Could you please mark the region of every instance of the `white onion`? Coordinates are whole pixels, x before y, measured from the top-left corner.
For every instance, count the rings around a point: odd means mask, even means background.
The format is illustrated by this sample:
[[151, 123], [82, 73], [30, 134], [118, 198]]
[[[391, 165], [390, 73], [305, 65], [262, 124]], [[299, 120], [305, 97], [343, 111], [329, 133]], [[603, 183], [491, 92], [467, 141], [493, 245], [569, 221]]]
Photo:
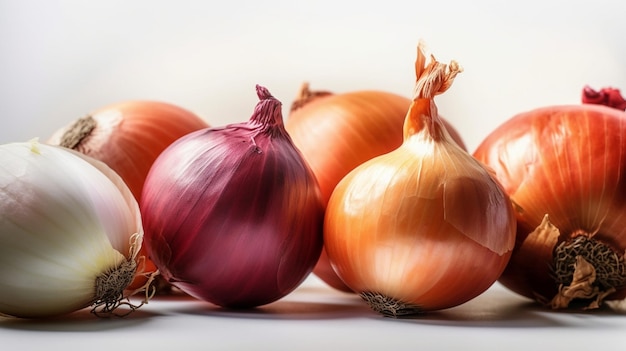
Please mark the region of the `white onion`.
[[[67, 149], [31, 141], [0, 145], [0, 313], [20, 317], [43, 317], [65, 314], [93, 305], [95, 310], [110, 312], [122, 303], [126, 286], [132, 281], [137, 269], [137, 253], [141, 245], [143, 230], [137, 202], [119, 176], [101, 162]], [[106, 277], [116, 277], [116, 286], [103, 282]]]

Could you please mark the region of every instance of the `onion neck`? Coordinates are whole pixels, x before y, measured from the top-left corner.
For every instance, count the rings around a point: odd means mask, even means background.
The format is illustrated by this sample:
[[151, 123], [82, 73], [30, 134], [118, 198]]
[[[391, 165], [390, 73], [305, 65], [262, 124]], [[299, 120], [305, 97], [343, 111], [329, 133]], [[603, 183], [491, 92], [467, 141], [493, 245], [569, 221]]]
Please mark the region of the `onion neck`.
[[282, 104], [279, 100], [272, 96], [268, 89], [259, 85], [256, 86], [258, 96], [260, 100], [255, 107], [254, 111], [250, 119], [251, 122], [260, 125], [262, 131], [271, 137], [274, 137], [286, 135], [286, 131], [284, 126], [281, 108], [282, 108]]
[[412, 135], [425, 130], [434, 141], [440, 141], [450, 137], [442, 121], [438, 115], [438, 111], [434, 101], [435, 96], [444, 92], [451, 86], [456, 76], [462, 69], [456, 61], [451, 61], [449, 65], [438, 62], [431, 54], [428, 58], [424, 51], [423, 43], [419, 43], [418, 47], [417, 58], [415, 62], [416, 82], [414, 90], [413, 100], [410, 106], [404, 123], [403, 132], [405, 140]]
[[596, 104], [603, 105], [621, 110], [626, 112], [626, 100], [622, 96], [619, 89], [608, 87], [602, 88], [601, 90], [597, 91], [593, 89], [589, 86], [584, 86], [582, 93], [582, 97], [581, 99], [583, 104]]
[[300, 90], [296, 98], [292, 103], [290, 109], [290, 113], [300, 109], [313, 101], [323, 97], [333, 95], [333, 93], [328, 91], [311, 91], [310, 87], [308, 82], [304, 82], [301, 86]]
[[61, 137], [59, 144], [60, 146], [76, 150], [87, 137], [89, 137], [97, 126], [97, 121], [90, 115], [79, 119], [74, 123], [68, 129]]
[[432, 99], [419, 98], [413, 101], [409, 109], [403, 128], [403, 134], [405, 140], [414, 135], [425, 131], [435, 142], [440, 142], [446, 138], [447, 132], [442, 120], [438, 116], [438, 111], [436, 106]]

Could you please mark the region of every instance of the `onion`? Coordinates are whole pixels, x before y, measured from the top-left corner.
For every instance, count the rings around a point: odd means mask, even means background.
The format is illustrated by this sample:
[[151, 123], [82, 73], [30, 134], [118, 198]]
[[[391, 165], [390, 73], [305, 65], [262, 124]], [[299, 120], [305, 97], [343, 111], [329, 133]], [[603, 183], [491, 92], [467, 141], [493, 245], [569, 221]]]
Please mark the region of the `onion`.
[[68, 149], [32, 142], [0, 144], [0, 314], [29, 318], [49, 317], [70, 313], [91, 305], [94, 313], [113, 313], [122, 304], [136, 308], [123, 300], [132, 294], [129, 287], [139, 263], [138, 252], [142, 244], [143, 229], [138, 205], [130, 191], [118, 175], [103, 163]]
[[106, 106], [87, 116], [76, 120], [70, 124], [55, 131], [47, 142], [54, 145], [59, 145], [73, 149], [103, 162], [119, 174], [131, 190], [135, 198], [139, 201], [145, 179], [153, 163], [161, 152], [174, 141], [191, 132], [208, 127], [207, 123], [198, 116], [187, 110], [172, 104], [156, 101], [127, 101]]
[[[402, 130], [407, 109], [411, 103], [410, 99], [392, 93], [381, 91], [359, 91], [336, 94], [325, 91], [310, 91], [308, 83], [304, 83], [296, 99], [292, 105], [290, 114], [285, 123], [286, 128], [294, 143], [303, 154], [318, 179], [325, 202], [327, 202], [335, 186], [347, 173], [362, 163], [374, 157], [393, 150], [402, 144], [403, 139]], [[447, 120], [441, 119], [456, 143], [465, 149], [465, 145], [460, 135]]]
[[[519, 113], [502, 124], [487, 136], [473, 154], [476, 158], [492, 168], [508, 194], [517, 205], [517, 240], [511, 260], [500, 280], [504, 286], [519, 294], [535, 300], [553, 308], [598, 307], [606, 300], [623, 299], [626, 295], [626, 266], [623, 259], [626, 246], [626, 203], [624, 196], [626, 185], [626, 113], [617, 109], [601, 105], [593, 104], [547, 106]], [[591, 92], [587, 87], [583, 93], [583, 101], [590, 102], [584, 97]]]
[[[164, 102], [139, 100], [123, 102], [106, 106], [87, 116], [76, 120], [70, 124], [55, 131], [47, 142], [50, 144], [63, 146], [80, 152], [103, 162], [120, 175], [135, 197], [139, 201], [145, 179], [153, 163], [161, 152], [174, 141], [191, 132], [208, 127], [207, 123], [195, 114], [178, 106]], [[144, 263], [140, 273], [131, 286], [137, 288], [141, 286], [148, 280], [148, 276], [157, 269], [148, 258]], [[146, 253], [142, 248], [140, 255], [145, 257]]]
[[[295, 144], [302, 153], [319, 181], [323, 198], [326, 204], [335, 187], [344, 176], [357, 166], [374, 157], [391, 151], [400, 146], [403, 140], [402, 129], [410, 99], [391, 93], [380, 91], [359, 91], [337, 94], [326, 91], [310, 91], [308, 83], [304, 83], [296, 99], [292, 105], [290, 114], [286, 121], [285, 126]], [[323, 250], [319, 261], [314, 269], [314, 273], [329, 285], [336, 289], [347, 292], [352, 292], [337, 276], [330, 266], [325, 250]], [[449, 122], [442, 119], [446, 128], [458, 145], [465, 149], [465, 145], [459, 134]]]
[[396, 316], [448, 308], [466, 302], [482, 293], [497, 280], [509, 260], [514, 243], [515, 219], [511, 203], [501, 187], [483, 166], [453, 141], [437, 112], [433, 97], [447, 90], [461, 68], [453, 61], [448, 65], [439, 63], [432, 56], [428, 65], [420, 44], [416, 64], [416, 94], [409, 108], [403, 129], [404, 142], [393, 151], [373, 158], [358, 166], [339, 182], [332, 194], [326, 210], [324, 237], [326, 250], [330, 261], [338, 276], [376, 311], [388, 316]]
[[319, 187], [312, 172], [291, 141], [283, 125], [280, 102], [263, 87], [257, 86], [257, 93], [260, 100], [248, 122], [194, 132], [178, 140], [161, 154], [149, 172], [143, 192], [141, 204], [146, 234], [146, 246], [153, 260], [165, 278], [172, 284], [192, 296], [224, 307], [239, 308], [253, 307], [269, 303], [281, 298], [293, 290], [308, 276], [319, 257], [322, 245], [322, 231], [324, 210]]

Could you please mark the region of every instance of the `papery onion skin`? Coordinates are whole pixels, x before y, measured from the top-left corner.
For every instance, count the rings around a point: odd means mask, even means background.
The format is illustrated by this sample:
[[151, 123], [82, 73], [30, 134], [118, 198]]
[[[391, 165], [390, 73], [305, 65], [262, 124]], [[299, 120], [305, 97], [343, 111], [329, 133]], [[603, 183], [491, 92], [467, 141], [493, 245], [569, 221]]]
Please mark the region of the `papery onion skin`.
[[[143, 100], [131, 100], [108, 105], [98, 109], [86, 117], [77, 120], [68, 125], [58, 129], [46, 142], [50, 144], [63, 146], [75, 150], [105, 163], [120, 175], [135, 197], [139, 202], [145, 180], [152, 165], [160, 153], [173, 142], [186, 134], [208, 127], [208, 123], [197, 115], [188, 110], [173, 104], [159, 101]], [[140, 288], [147, 280], [146, 274], [156, 271], [156, 266], [147, 258], [142, 264], [141, 271], [131, 288]], [[141, 255], [146, 256], [146, 251], [142, 250]]]
[[143, 184], [152, 164], [163, 150], [177, 139], [191, 132], [205, 128], [209, 126], [207, 122], [192, 112], [176, 105], [164, 102], [145, 100], [134, 100], [112, 104], [101, 108], [92, 113], [88, 117], [93, 119], [95, 124], [80, 137], [68, 138], [67, 133], [80, 121], [78, 120], [54, 132], [47, 142], [54, 145], [60, 145], [73, 149], [105, 163], [121, 176], [139, 202]]
[[[473, 153], [476, 158], [493, 169], [497, 177], [518, 207], [517, 216], [518, 225], [515, 249], [510, 262], [500, 280], [504, 286], [519, 294], [549, 305], [560, 290], [560, 283], [555, 280], [555, 248], [558, 244], [571, 242], [573, 238], [581, 233], [606, 247], [612, 248], [617, 257], [623, 257], [626, 247], [626, 134], [626, 114], [616, 109], [600, 105], [583, 104], [542, 107], [517, 114], [502, 124], [489, 134]], [[559, 234], [536, 236], [531, 234], [542, 222], [547, 215]], [[626, 286], [617, 286], [613, 294], [606, 296], [604, 300], [623, 299], [626, 295]], [[555, 308], [569, 307], [559, 303]]]
[[[445, 197], [442, 192], [445, 187], [453, 188], [466, 181], [462, 175], [454, 174], [456, 168], [452, 165], [430, 175], [434, 177], [458, 177], [456, 186], [454, 181], [443, 182], [431, 191], [422, 191], [418, 164], [406, 162], [407, 158], [416, 157], [408, 144], [389, 155], [384, 155], [362, 164], [342, 180], [333, 194], [327, 209], [325, 229], [325, 246], [335, 271], [350, 288], [357, 292], [374, 291], [409, 305], [418, 306], [419, 312], [430, 311], [453, 307], [474, 298], [491, 286], [497, 279], [509, 260], [511, 251], [496, 251], [473, 240], [444, 218], [451, 216], [467, 216], [468, 220], [477, 220], [470, 226], [476, 226], [479, 220], [486, 217], [500, 225], [494, 229], [503, 232], [502, 236], [513, 236], [513, 230], [506, 232], [507, 223], [513, 223], [512, 210], [509, 214], [504, 209], [508, 204], [501, 199], [490, 205], [491, 199], [483, 197], [463, 198]], [[430, 145], [429, 150], [437, 156], [445, 157], [444, 151]], [[428, 163], [422, 163], [422, 170], [436, 165]], [[396, 169], [395, 173], [387, 173], [387, 167]], [[394, 180], [387, 185], [381, 179]], [[402, 184], [411, 179], [416, 181], [411, 184]], [[491, 184], [493, 191], [499, 190], [496, 185]], [[458, 201], [454, 206], [447, 200]]]
[[390, 152], [374, 158], [358, 166], [342, 179], [333, 191], [326, 210], [324, 233], [325, 246], [330, 261], [338, 276], [351, 288], [367, 301], [374, 310], [392, 317], [453, 307], [470, 300], [485, 291], [496, 281], [508, 262], [514, 242], [515, 220], [512, 205], [501, 187], [485, 167], [475, 160], [453, 140], [440, 118], [432, 98], [447, 89], [460, 67], [452, 63], [450, 68], [435, 61], [426, 66], [420, 46], [416, 63], [416, 95], [407, 113], [403, 129], [404, 140], [401, 146]]
[[[370, 90], [363, 90], [337, 94], [325, 93], [294, 109], [285, 121], [285, 127], [294, 143], [303, 154], [318, 179], [325, 202], [329, 199], [335, 186], [346, 174], [360, 164], [376, 156], [392, 151], [401, 145], [403, 140], [402, 128], [411, 99], [389, 92]], [[453, 139], [464, 149], [466, 148], [461, 136], [449, 122], [442, 118], [443, 122]], [[314, 96], [317, 92], [308, 92]]]
[[[402, 144], [403, 139], [402, 128], [411, 99], [388, 92], [372, 90], [355, 91], [335, 94], [328, 91], [310, 91], [308, 83], [304, 83], [296, 99], [292, 105], [290, 113], [284, 124], [295, 144], [302, 153], [319, 181], [320, 188], [326, 204], [335, 187], [341, 179], [357, 166], [372, 158], [394, 150]], [[322, 280], [335, 289], [346, 292], [353, 291], [333, 272], [324, 249], [313, 272]], [[465, 145], [458, 131], [446, 120], [442, 119], [448, 131], [456, 142], [465, 150]]]
[[266, 88], [257, 86], [260, 101], [249, 121], [195, 132], [178, 140], [159, 156], [148, 176], [141, 203], [146, 233], [146, 245], [154, 262], [168, 281], [190, 295], [223, 307], [244, 308], [260, 306], [280, 299], [297, 287], [308, 276], [319, 257], [322, 245], [323, 205], [318, 184], [310, 169], [291, 141], [283, 126], [280, 102], [270, 95]]
[[119, 176], [104, 164], [87, 156], [62, 148], [33, 142], [0, 145], [0, 147], [0, 247], [0, 313], [22, 318], [39, 318], [63, 315], [94, 304], [104, 304], [105, 312], [112, 312], [123, 297], [124, 286], [117, 286], [112, 296], [104, 297], [97, 294], [98, 279], [123, 267], [124, 272], [117, 277], [130, 283], [136, 267], [137, 252], [140, 248], [143, 232], [138, 204]]

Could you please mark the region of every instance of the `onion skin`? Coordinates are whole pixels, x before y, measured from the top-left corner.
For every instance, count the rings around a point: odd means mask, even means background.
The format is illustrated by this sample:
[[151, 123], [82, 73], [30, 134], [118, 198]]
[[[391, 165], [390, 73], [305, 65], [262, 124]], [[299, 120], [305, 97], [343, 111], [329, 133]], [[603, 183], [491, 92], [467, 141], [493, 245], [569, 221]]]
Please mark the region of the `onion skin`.
[[[555, 281], [553, 269], [555, 264], [554, 251], [556, 245], [570, 241], [580, 232], [613, 249], [619, 257], [626, 250], [626, 177], [626, 114], [616, 109], [600, 105], [584, 104], [544, 107], [520, 113], [502, 124], [486, 137], [473, 154], [476, 158], [490, 167], [518, 207], [516, 245], [509, 264], [500, 279], [501, 283], [514, 292], [546, 304], [559, 292], [559, 283]], [[541, 224], [546, 214], [558, 231], [558, 235], [536, 237], [530, 234]], [[626, 296], [626, 287], [621, 286], [604, 300], [622, 299]]]
[[[318, 180], [324, 201], [327, 203], [335, 187], [343, 177], [360, 164], [375, 157], [394, 150], [402, 144], [403, 136], [402, 128], [411, 99], [388, 92], [371, 90], [358, 91], [336, 94], [326, 91], [309, 91], [309, 83], [304, 83], [285, 123], [285, 127], [289, 133], [294, 143], [303, 154]], [[313, 272], [328, 285], [340, 291], [353, 292], [335, 273], [330, 264], [324, 249]], [[458, 145], [465, 149], [465, 145], [460, 135], [448, 121], [442, 119], [449, 132]]]
[[[384, 155], [364, 163], [344, 178], [334, 192], [328, 205], [325, 226], [325, 245], [333, 267], [337, 273], [350, 288], [357, 292], [377, 291], [407, 304], [419, 306], [419, 312], [433, 311], [453, 307], [468, 301], [488, 289], [497, 279], [509, 261], [511, 251], [486, 247], [468, 237], [452, 223], [444, 219], [449, 216], [477, 218], [467, 227], [477, 227], [480, 218], [489, 217], [500, 226], [492, 228], [490, 233], [502, 231], [502, 237], [513, 237], [514, 219], [512, 211], [507, 212], [508, 203], [502, 201], [493, 203], [489, 211], [480, 211], [489, 207], [490, 199], [483, 197], [457, 199], [457, 205], [451, 206], [440, 192], [428, 193], [434, 199], [426, 200], [425, 195], [416, 195], [424, 198], [415, 202], [403, 196], [402, 191], [409, 193], [420, 193], [417, 187], [421, 180], [410, 185], [390, 184], [383, 194], [363, 195], [364, 207], [348, 205], [349, 199], [358, 197], [358, 187], [374, 189], [385, 186], [372, 179], [384, 176], [382, 162], [385, 166], [417, 169], [405, 161], [408, 157], [416, 157], [405, 147], [394, 151], [393, 155]], [[408, 171], [404, 174], [394, 174], [399, 182], [421, 178], [417, 172]], [[440, 169], [433, 177], [443, 177], [452, 169]], [[467, 181], [459, 175], [456, 187]], [[493, 182], [491, 191], [498, 191], [497, 186]], [[448, 186], [453, 189], [455, 182], [450, 182]], [[483, 183], [476, 183], [481, 187], [488, 186]], [[511, 227], [508, 233], [502, 228]]]
[[279, 101], [269, 95], [265, 88], [257, 87], [260, 100], [250, 121], [194, 132], [178, 140], [160, 155], [148, 175], [141, 203], [145, 229], [145, 242], [152, 259], [168, 282], [195, 297], [227, 308], [248, 308], [267, 304], [283, 297], [294, 289], [308, 276], [319, 257], [322, 246], [322, 231], [324, 210], [318, 185], [313, 174], [284, 129]]
[[174, 141], [191, 132], [208, 127], [208, 123], [193, 113], [176, 105], [163, 102], [138, 100], [118, 103], [103, 107], [89, 115], [96, 121], [95, 128], [81, 139], [76, 140], [69, 145], [64, 144], [64, 135], [75, 125], [76, 121], [54, 132], [47, 142], [54, 145], [66, 146], [105, 163], [121, 176], [135, 197], [139, 201], [145, 179], [153, 163], [161, 152]]
[[103, 163], [87, 156], [61, 147], [41, 144], [34, 140], [27, 143], [0, 144], [1, 167], [0, 208], [0, 315], [28, 318], [40, 318], [61, 316], [89, 306], [96, 315], [113, 315], [127, 295], [124, 290], [135, 274], [137, 253], [141, 244], [143, 233], [140, 211], [136, 200], [118, 175]]
[[[400, 146], [403, 140], [402, 128], [411, 99], [388, 92], [367, 90], [335, 94], [324, 94], [293, 110], [285, 121], [285, 127], [294, 143], [303, 154], [318, 180], [326, 204], [334, 188], [342, 178], [358, 165], [372, 158], [393, 150]], [[465, 150], [465, 145], [460, 135], [449, 122], [444, 119], [444, 123], [448, 131], [455, 141]]]
[[451, 137], [437, 112], [433, 97], [447, 90], [460, 68], [454, 61], [449, 67], [434, 60], [426, 66], [420, 47], [416, 64], [416, 95], [410, 106], [402, 129], [404, 137], [403, 144], [394, 150], [364, 162], [346, 175], [334, 189], [326, 210], [324, 233], [325, 247], [332, 266], [338, 276], [376, 311], [391, 317], [449, 308], [470, 300], [488, 289], [498, 278], [509, 260], [515, 239], [515, 217], [508, 196], [486, 168], [459, 146]]
[[[105, 163], [119, 175], [130, 189], [134, 197], [139, 202], [144, 183], [151, 166], [162, 151], [177, 139], [189, 133], [208, 127], [208, 123], [190, 111], [170, 103], [145, 100], [132, 100], [109, 105], [99, 109], [85, 118], [77, 120], [70, 124], [55, 131], [46, 143], [67, 147]], [[145, 259], [139, 273], [148, 274], [156, 271], [156, 266], [149, 259]], [[139, 274], [129, 288], [136, 289], [144, 285], [147, 280], [146, 276]], [[148, 256], [143, 247], [139, 255]], [[76, 136], [76, 129], [83, 130]]]

